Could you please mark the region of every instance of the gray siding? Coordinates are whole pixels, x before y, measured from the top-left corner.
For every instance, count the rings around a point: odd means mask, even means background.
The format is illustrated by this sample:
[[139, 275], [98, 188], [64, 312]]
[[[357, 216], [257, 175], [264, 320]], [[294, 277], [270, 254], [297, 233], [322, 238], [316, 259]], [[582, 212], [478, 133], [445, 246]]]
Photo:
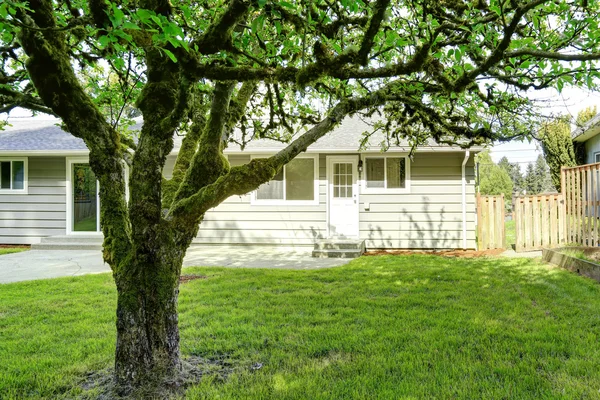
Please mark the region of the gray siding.
[[[360, 237], [366, 240], [367, 248], [406, 248], [417, 249], [462, 248], [462, 198], [461, 165], [465, 154], [457, 153], [416, 153], [411, 164], [411, 182], [410, 193], [396, 194], [360, 194], [360, 215], [359, 219]], [[466, 166], [467, 190], [467, 246], [472, 249], [476, 247], [474, 164], [472, 156]], [[369, 203], [369, 209], [365, 209], [365, 203]]]
[[[465, 155], [461, 153], [417, 153], [411, 165], [411, 193], [399, 194], [360, 194], [359, 221], [360, 237], [366, 240], [368, 248], [462, 248], [462, 205], [461, 164]], [[195, 243], [210, 244], [278, 244], [290, 246], [312, 245], [315, 239], [327, 237], [326, 154], [321, 154], [319, 158], [319, 205], [303, 206], [250, 205], [250, 195], [234, 196], [206, 214], [205, 220], [201, 225]], [[472, 156], [467, 165], [467, 246], [475, 249], [475, 207], [474, 164]], [[229, 156], [233, 165], [249, 161], [250, 156]], [[167, 177], [172, 167], [172, 158], [165, 169]], [[369, 209], [365, 209], [365, 203], [370, 203]]]
[[[300, 246], [313, 245], [315, 238], [322, 238], [326, 236], [326, 167], [325, 158], [322, 154], [319, 158], [319, 205], [254, 205], [250, 204], [250, 195], [238, 196], [233, 196], [217, 207], [208, 212], [200, 227], [195, 243], [210, 244], [275, 244], [289, 246]], [[245, 163], [250, 160], [250, 156], [235, 156], [230, 155], [229, 159], [233, 166]]]
[[[365, 238], [368, 248], [462, 248], [461, 165], [463, 153], [417, 153], [411, 165], [411, 193], [399, 194], [370, 194], [360, 193], [359, 216], [360, 238]], [[234, 196], [207, 213], [194, 242], [204, 244], [276, 244], [288, 246], [311, 246], [316, 239], [327, 235], [326, 155], [322, 153], [319, 157], [319, 204], [296, 206], [250, 205], [250, 195]], [[14, 244], [39, 242], [42, 236], [64, 235], [66, 226], [66, 210], [65, 157], [28, 157], [29, 194], [25, 195], [0, 195], [0, 243]], [[467, 169], [467, 228], [468, 247], [475, 248], [474, 162], [470, 158]], [[250, 156], [229, 156], [232, 164], [248, 163]], [[165, 176], [170, 177], [175, 157], [170, 156], [164, 169]], [[365, 202], [370, 204], [369, 210], [365, 208]]]
[[595, 163], [595, 154], [600, 152], [600, 135], [596, 135], [591, 138], [585, 142], [586, 156], [586, 163]]
[[42, 236], [64, 235], [66, 231], [66, 165], [64, 157], [28, 157], [28, 194], [6, 194], [0, 195], [0, 243], [9, 244], [30, 244], [39, 242]]

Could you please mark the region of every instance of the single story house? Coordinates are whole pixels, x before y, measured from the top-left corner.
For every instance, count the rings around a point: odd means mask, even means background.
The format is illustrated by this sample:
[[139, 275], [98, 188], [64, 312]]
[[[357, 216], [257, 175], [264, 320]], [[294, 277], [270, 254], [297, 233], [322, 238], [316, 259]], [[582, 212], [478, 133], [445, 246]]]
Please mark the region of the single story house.
[[[434, 143], [419, 148], [411, 159], [408, 145], [393, 146], [386, 152], [380, 152], [380, 139], [370, 138], [371, 146], [358, 152], [360, 137], [371, 127], [358, 118], [348, 118], [334, 131], [322, 138], [284, 168], [271, 182], [244, 196], [233, 196], [207, 213], [194, 244], [205, 244], [310, 246], [322, 238], [351, 238], [365, 240], [366, 247], [372, 249], [448, 249], [476, 247], [476, 225], [474, 155], [479, 149], [468, 150]], [[83, 142], [60, 129], [53, 118], [10, 118], [11, 126], [0, 132], [0, 244], [35, 244], [47, 236], [74, 235], [101, 235], [98, 207], [99, 201], [96, 181], [88, 163], [88, 151]], [[284, 145], [274, 141], [256, 140], [243, 149], [231, 146], [225, 152], [233, 166], [246, 163], [252, 158], [265, 157], [278, 151]], [[164, 176], [170, 177], [177, 152], [177, 145], [164, 168]]]
[[574, 142], [583, 144], [585, 148], [585, 158], [584, 163], [587, 164], [596, 163], [600, 162], [600, 113], [596, 115], [582, 126], [575, 129], [572, 133], [572, 138]]

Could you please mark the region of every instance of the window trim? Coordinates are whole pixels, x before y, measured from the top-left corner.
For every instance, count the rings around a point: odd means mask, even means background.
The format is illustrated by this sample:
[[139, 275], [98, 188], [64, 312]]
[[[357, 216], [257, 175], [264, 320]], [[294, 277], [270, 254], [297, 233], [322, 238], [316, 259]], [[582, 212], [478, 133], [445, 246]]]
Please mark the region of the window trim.
[[[374, 153], [362, 154], [360, 159], [363, 161], [364, 165], [360, 178], [360, 184], [362, 193], [367, 194], [406, 194], [411, 192], [411, 164], [407, 153], [388, 154]], [[405, 188], [387, 188], [387, 158], [405, 158], [405, 169], [406, 173], [405, 180]], [[381, 188], [371, 188], [367, 187], [367, 179], [366, 179], [368, 159], [376, 159], [379, 158], [384, 158], [384, 175], [385, 173], [384, 183], [385, 187]]]
[[23, 189], [0, 189], [0, 194], [14, 195], [21, 194], [28, 194], [28, 157], [0, 157], [0, 162], [7, 162], [7, 161], [11, 162], [11, 187], [12, 185], [12, 162], [16, 161], [20, 161], [24, 163], [24, 172]]
[[[313, 159], [314, 165], [314, 174], [313, 179], [315, 199], [313, 200], [304, 200], [270, 199], [257, 199], [256, 194], [257, 190], [252, 191], [251, 194], [250, 205], [264, 205], [287, 206], [316, 205], [320, 205], [319, 192], [320, 183], [319, 176], [319, 154], [304, 154], [295, 157], [294, 159]], [[264, 155], [251, 155], [251, 159], [267, 158], [270, 156]], [[286, 183], [286, 166], [284, 166], [284, 175], [283, 179], [284, 185], [284, 195], [285, 197]]]
[[598, 162], [598, 156], [600, 156], [600, 152], [594, 152], [594, 163], [596, 163], [600, 162], [599, 160]]

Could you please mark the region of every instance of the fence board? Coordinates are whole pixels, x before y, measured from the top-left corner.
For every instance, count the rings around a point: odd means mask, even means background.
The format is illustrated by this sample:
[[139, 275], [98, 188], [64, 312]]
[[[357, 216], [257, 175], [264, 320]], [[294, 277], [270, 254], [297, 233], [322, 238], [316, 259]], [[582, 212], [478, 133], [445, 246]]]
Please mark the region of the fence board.
[[504, 235], [504, 223], [505, 217], [504, 200], [503, 195], [497, 196], [482, 196], [478, 194], [477, 197], [478, 235], [478, 248], [481, 250], [503, 248], [505, 244]]
[[600, 207], [600, 163], [574, 167], [563, 167], [561, 171], [561, 187], [565, 203], [565, 240], [568, 242], [585, 246], [596, 246], [600, 245]]
[[515, 213], [516, 243], [516, 252], [536, 250], [561, 245], [564, 241], [564, 203], [562, 194], [552, 194], [550, 195], [520, 196], [513, 199]]

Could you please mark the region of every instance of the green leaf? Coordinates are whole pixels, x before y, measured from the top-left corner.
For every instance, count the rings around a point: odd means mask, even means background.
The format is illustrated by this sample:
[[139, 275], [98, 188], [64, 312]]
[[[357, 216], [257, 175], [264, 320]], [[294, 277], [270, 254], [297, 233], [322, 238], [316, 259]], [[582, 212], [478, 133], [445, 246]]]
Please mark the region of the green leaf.
[[123, 23], [123, 29], [140, 30], [140, 27], [138, 26], [134, 23], [127, 21]]
[[280, 1], [279, 4], [284, 7], [292, 9], [293, 9], [297, 8], [292, 4], [288, 2], [284, 1]]
[[161, 48], [162, 52], [163, 50], [167, 56], [175, 63], [177, 63], [177, 59], [173, 53], [169, 50], [165, 48]]

